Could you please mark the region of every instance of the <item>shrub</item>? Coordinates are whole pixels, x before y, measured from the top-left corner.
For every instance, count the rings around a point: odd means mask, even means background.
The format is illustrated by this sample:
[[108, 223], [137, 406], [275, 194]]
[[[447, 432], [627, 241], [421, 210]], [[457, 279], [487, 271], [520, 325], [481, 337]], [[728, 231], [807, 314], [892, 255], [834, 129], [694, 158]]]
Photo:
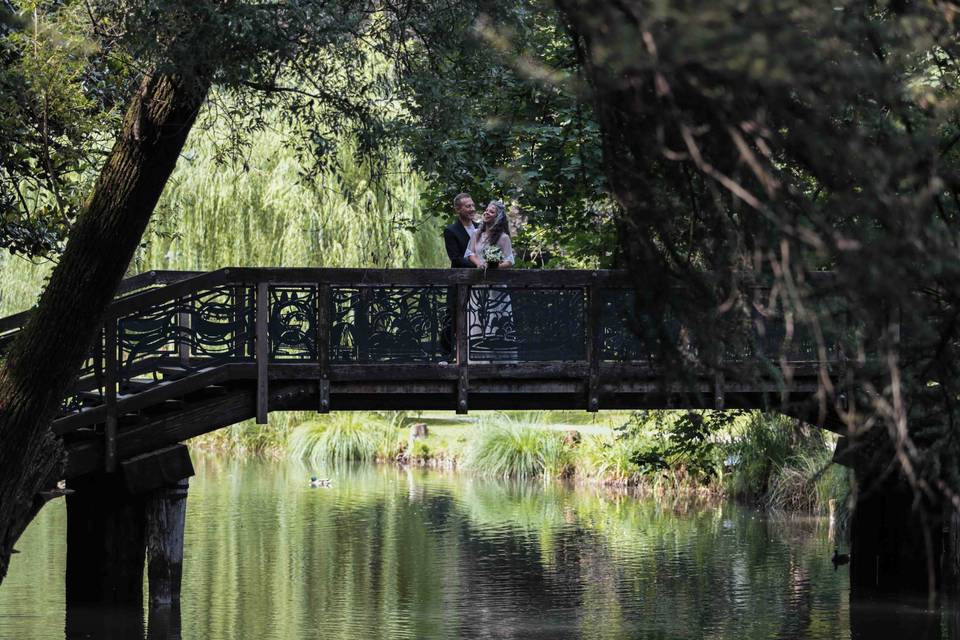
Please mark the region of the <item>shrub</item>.
[[735, 463], [730, 479], [730, 489], [736, 496], [758, 501], [768, 508], [801, 511], [827, 511], [829, 500], [834, 499], [841, 503], [848, 489], [849, 481], [846, 470], [832, 463], [832, 437], [813, 427], [800, 425], [793, 419], [785, 416], [755, 414], [733, 444], [731, 460]]

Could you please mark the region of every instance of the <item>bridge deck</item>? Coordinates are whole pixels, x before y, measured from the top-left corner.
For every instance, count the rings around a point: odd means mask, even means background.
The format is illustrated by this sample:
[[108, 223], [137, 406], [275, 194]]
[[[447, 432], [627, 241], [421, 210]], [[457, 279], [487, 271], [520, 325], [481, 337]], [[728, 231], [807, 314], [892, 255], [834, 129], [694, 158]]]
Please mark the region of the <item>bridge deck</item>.
[[[116, 465], [117, 461], [253, 417], [264, 423], [270, 410], [329, 410], [502, 409], [536, 408], [597, 410], [678, 407], [703, 408], [727, 407], [764, 408], [789, 404], [793, 411], [814, 415], [820, 367], [815, 361], [816, 345], [799, 335], [789, 335], [781, 318], [760, 312], [751, 320], [756, 337], [751, 353], [727, 354], [723, 373], [701, 365], [681, 326], [666, 324], [668, 338], [685, 345], [690, 363], [682, 384], [665, 382], [669, 377], [655, 365], [656, 341], [640, 337], [652, 323], [638, 314], [627, 273], [606, 271], [520, 271], [316, 269], [241, 269], [207, 272], [152, 272], [127, 280], [107, 313], [99, 338], [53, 428], [67, 442], [69, 478]], [[28, 315], [0, 319], [0, 349], [11, 342]], [[760, 365], [771, 360], [789, 363], [789, 381], [774, 367]], [[838, 370], [839, 358], [826, 366]]]

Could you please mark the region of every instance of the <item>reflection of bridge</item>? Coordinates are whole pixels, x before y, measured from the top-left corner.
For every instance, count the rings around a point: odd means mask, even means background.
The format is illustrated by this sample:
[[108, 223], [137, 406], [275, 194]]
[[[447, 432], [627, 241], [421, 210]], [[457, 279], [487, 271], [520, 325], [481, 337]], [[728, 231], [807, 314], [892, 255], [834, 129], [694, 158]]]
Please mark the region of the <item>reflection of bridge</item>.
[[[120, 296], [109, 309], [99, 338], [53, 430], [68, 442], [68, 478], [115, 466], [118, 462], [254, 416], [263, 424], [270, 410], [439, 409], [615, 409], [681, 407], [767, 407], [779, 402], [788, 389], [793, 403], [810, 399], [818, 386], [812, 346], [795, 339], [785, 347], [783, 322], [757, 316], [754, 354], [726, 361], [726, 370], [759, 370], [757, 356], [789, 361], [793, 374], [789, 386], [781, 376], [723, 375], [696, 365], [692, 347], [689, 383], [665, 385], [663, 373], [652, 365], [655, 345], [638, 336], [648, 324], [636, 320], [631, 286], [624, 273], [607, 271], [521, 271], [320, 269], [236, 269], [208, 272], [151, 272], [124, 281]], [[27, 313], [0, 320], [0, 345], [10, 342]], [[678, 326], [672, 336], [682, 341]]]

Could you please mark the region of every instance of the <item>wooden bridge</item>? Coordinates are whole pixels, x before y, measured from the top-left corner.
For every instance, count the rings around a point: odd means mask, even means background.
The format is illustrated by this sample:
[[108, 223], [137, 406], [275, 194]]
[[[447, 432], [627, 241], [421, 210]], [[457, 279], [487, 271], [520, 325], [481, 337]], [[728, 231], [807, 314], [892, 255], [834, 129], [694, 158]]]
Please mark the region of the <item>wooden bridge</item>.
[[[125, 280], [106, 316], [98, 339], [52, 429], [66, 440], [68, 455], [67, 478], [116, 469], [119, 462], [249, 418], [265, 424], [269, 410], [338, 410], [517, 409], [521, 408], [586, 409], [773, 407], [789, 396], [791, 409], [810, 412], [819, 374], [814, 345], [797, 338], [786, 342], [782, 319], [757, 315], [754, 354], [728, 355], [725, 370], [758, 369], [758, 358], [789, 363], [792, 373], [789, 385], [774, 367], [769, 375], [727, 376], [697, 364], [695, 348], [690, 347], [690, 384], [665, 386], [664, 372], [654, 365], [655, 342], [639, 337], [645, 324], [636, 314], [633, 285], [626, 273], [613, 271], [293, 269], [230, 268], [211, 272], [150, 272]], [[29, 311], [0, 320], [0, 350], [11, 341], [28, 316]], [[676, 340], [684, 341], [682, 327], [672, 329]]]

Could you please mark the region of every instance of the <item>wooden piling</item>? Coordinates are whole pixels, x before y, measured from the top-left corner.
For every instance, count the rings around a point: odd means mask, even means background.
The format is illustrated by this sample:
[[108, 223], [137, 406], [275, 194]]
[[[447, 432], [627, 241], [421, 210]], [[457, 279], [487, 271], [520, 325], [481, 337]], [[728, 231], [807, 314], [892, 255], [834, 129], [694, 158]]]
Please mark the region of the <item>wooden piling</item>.
[[142, 605], [143, 595], [142, 591], [145, 550], [144, 498], [130, 494], [118, 474], [100, 474], [69, 481], [74, 492], [67, 496], [67, 529], [66, 598], [68, 605], [99, 604], [115, 604]]
[[181, 589], [184, 535], [186, 512], [186, 501], [188, 490], [188, 479], [184, 478], [172, 485], [157, 489], [150, 493], [146, 500], [146, 540], [148, 567], [149, 599], [151, 607], [164, 606], [179, 602]]

